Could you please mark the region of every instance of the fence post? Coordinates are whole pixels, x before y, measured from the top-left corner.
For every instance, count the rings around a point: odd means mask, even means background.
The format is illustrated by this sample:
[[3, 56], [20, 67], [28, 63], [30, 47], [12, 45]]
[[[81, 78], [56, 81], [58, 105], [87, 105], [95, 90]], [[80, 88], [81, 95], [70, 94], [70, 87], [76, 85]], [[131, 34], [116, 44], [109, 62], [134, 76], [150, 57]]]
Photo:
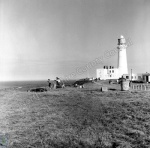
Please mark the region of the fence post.
[[146, 84], [145, 86], [145, 92], [146, 90]]

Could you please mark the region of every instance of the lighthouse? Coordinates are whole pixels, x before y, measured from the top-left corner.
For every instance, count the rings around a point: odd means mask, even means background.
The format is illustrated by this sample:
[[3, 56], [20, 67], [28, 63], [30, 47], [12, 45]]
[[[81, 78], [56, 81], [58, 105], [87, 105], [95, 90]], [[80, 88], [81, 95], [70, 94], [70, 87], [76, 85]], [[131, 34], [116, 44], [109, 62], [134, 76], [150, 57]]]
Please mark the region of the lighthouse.
[[97, 78], [100, 78], [102, 80], [113, 79], [117, 79], [122, 77], [122, 76], [127, 78], [127, 80], [129, 76], [128, 73], [127, 58], [126, 47], [127, 49], [126, 38], [125, 40], [124, 36], [121, 35], [118, 40], [118, 47], [117, 45], [118, 53], [118, 64], [117, 62], [118, 66], [117, 64], [118, 67], [117, 68], [113, 68], [115, 67], [113, 66], [104, 65], [104, 68], [98, 69], [97, 70]]
[[122, 77], [123, 74], [128, 74], [127, 58], [126, 49], [127, 48], [126, 41], [124, 37], [124, 36], [121, 35], [119, 39], [118, 40], [118, 48], [117, 46], [118, 50], [118, 71], [119, 77]]

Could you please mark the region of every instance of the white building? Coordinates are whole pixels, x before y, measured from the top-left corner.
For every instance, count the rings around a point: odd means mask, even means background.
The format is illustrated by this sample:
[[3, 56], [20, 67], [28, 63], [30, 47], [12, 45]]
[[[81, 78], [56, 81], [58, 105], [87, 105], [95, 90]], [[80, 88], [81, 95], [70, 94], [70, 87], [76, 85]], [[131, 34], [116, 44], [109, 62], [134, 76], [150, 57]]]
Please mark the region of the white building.
[[129, 80], [136, 81], [150, 82], [150, 74], [148, 73], [142, 73], [138, 74], [132, 74], [132, 77], [131, 74], [124, 74], [123, 77]]
[[104, 66], [104, 68], [102, 69], [97, 69], [97, 78], [100, 78], [101, 80], [112, 79], [118, 79], [118, 73], [119, 73], [118, 69], [111, 66]]
[[103, 66], [105, 67], [101, 69], [97, 69], [97, 78], [100, 78], [101, 80], [112, 79], [117, 79], [121, 77], [125, 74], [128, 74], [127, 60], [126, 47], [127, 47], [125, 38], [121, 35], [119, 39], [118, 40], [118, 48], [117, 46], [118, 50], [118, 68], [114, 68], [113, 66]]

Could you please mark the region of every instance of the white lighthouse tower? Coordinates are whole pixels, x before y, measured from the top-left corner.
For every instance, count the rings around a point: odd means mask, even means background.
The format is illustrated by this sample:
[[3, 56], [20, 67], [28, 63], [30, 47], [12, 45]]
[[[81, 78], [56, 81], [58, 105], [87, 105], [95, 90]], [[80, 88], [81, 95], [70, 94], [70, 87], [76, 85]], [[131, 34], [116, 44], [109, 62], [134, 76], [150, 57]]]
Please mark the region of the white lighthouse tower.
[[119, 72], [119, 77], [122, 77], [123, 74], [128, 74], [127, 58], [126, 50], [126, 46], [127, 47], [125, 38], [121, 35], [119, 39], [118, 40], [118, 72], [119, 70], [118, 74]]

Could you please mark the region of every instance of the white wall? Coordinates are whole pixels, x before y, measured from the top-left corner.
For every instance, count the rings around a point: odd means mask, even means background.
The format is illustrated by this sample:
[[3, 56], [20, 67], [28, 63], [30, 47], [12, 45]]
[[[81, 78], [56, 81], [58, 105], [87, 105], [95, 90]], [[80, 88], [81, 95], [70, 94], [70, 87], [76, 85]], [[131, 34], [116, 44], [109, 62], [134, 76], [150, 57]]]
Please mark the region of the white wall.
[[119, 78], [118, 75], [118, 69], [116, 68], [112, 69], [97, 69], [97, 78], [100, 78], [101, 80], [114, 79], [118, 79]]

